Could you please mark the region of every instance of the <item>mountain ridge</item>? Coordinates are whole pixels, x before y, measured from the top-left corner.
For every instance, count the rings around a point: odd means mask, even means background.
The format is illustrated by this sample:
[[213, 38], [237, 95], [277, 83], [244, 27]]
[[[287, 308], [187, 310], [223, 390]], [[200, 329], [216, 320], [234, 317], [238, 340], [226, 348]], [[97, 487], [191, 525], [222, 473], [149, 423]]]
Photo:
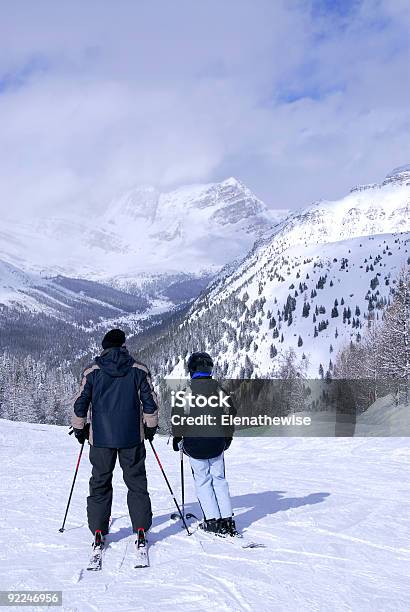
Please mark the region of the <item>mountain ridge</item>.
[[153, 188], [145, 186], [127, 192], [99, 213], [85, 210], [80, 219], [73, 216], [46, 218], [39, 218], [32, 222], [17, 223], [5, 222], [0, 235], [0, 258], [26, 270], [44, 274], [72, 276], [110, 283], [117, 277], [132, 278], [147, 272], [155, 274], [194, 273], [200, 276], [205, 273], [216, 273], [223, 265], [245, 253], [252, 245], [255, 239], [285, 215], [285, 211], [273, 212], [239, 180], [230, 178], [225, 181], [203, 185], [186, 186], [168, 193], [161, 193]]
[[[383, 309], [391, 300], [396, 280], [402, 268], [409, 265], [410, 223], [410, 182], [407, 178], [408, 169], [392, 172], [393, 178], [363, 192], [354, 192], [336, 201], [319, 201], [300, 211], [296, 211], [278, 224], [271, 234], [259, 240], [239, 263], [227, 267], [192, 304], [179, 328], [180, 338], [172, 337], [181, 350], [170, 371], [170, 376], [181, 376], [185, 372], [183, 344], [189, 344], [188, 350], [209, 350], [219, 356], [223, 363], [220, 371], [226, 376], [236, 377], [246, 372], [260, 377], [272, 375], [281, 357], [291, 348], [297, 357], [311, 362], [305, 369], [310, 376], [318, 376], [320, 363], [326, 372], [342, 344], [351, 341], [360, 342], [370, 317], [381, 317]], [[166, 342], [162, 351], [167, 351]]]

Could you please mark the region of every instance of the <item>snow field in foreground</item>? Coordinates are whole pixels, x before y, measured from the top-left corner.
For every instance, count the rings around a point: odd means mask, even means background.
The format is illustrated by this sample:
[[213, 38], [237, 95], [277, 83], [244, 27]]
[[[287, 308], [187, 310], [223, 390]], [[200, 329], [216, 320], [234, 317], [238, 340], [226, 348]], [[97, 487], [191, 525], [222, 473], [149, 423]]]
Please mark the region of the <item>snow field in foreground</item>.
[[[85, 506], [90, 468], [88, 453], [84, 452], [65, 532], [59, 532], [80, 446], [61, 427], [0, 421], [0, 477], [2, 496], [0, 507], [0, 590], [57, 589], [63, 591], [63, 611], [179, 610], [197, 612], [209, 609], [271, 611], [407, 611], [410, 606], [410, 482], [410, 445], [406, 438], [275, 438], [236, 438], [225, 458], [237, 523], [249, 539], [267, 544], [265, 549], [242, 550], [239, 545], [221, 540], [202, 543], [197, 533], [188, 538], [180, 526], [169, 519], [173, 504], [151, 450], [147, 447], [147, 470], [154, 515], [153, 527], [150, 533], [150, 569], [133, 570], [133, 548], [126, 503], [126, 489], [118, 466], [115, 471], [112, 531], [101, 574], [82, 571], [89, 559], [91, 536], [87, 528]], [[179, 499], [179, 458], [165, 438], [157, 437], [154, 443]], [[186, 461], [186, 488], [187, 510], [199, 515], [188, 465]]]

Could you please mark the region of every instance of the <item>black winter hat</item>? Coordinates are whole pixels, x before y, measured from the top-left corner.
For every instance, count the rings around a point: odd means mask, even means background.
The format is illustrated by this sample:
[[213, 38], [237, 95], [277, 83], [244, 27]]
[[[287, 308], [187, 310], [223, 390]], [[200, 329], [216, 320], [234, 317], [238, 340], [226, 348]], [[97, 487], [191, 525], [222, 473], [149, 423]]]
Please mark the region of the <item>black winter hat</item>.
[[191, 374], [198, 371], [203, 372], [210, 373], [213, 368], [213, 361], [209, 354], [205, 352], [194, 352], [189, 358], [187, 364], [188, 369]]
[[104, 350], [110, 348], [116, 347], [120, 347], [125, 344], [126, 338], [124, 331], [117, 329], [113, 329], [106, 333], [102, 341], [102, 346]]

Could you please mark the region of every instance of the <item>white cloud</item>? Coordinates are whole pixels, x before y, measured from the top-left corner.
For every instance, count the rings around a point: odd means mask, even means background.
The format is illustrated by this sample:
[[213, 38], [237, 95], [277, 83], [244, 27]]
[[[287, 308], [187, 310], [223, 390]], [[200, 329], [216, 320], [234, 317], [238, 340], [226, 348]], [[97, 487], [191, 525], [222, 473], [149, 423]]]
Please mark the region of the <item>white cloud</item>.
[[3, 213], [25, 214], [45, 208], [60, 213], [69, 207], [104, 206], [114, 195], [136, 184], [149, 183], [164, 189], [183, 183], [208, 181], [234, 174], [246, 182], [259, 195], [276, 207], [304, 205], [314, 198], [339, 196], [355, 182], [379, 180], [391, 167], [410, 161], [409, 44], [407, 33], [409, 11], [407, 2], [367, 1], [352, 5], [352, 13], [339, 18], [334, 12], [313, 10], [319, 2], [291, 2], [266, 0], [182, 1], [82, 2], [56, 3], [51, 1], [3, 4], [0, 22], [0, 206]]

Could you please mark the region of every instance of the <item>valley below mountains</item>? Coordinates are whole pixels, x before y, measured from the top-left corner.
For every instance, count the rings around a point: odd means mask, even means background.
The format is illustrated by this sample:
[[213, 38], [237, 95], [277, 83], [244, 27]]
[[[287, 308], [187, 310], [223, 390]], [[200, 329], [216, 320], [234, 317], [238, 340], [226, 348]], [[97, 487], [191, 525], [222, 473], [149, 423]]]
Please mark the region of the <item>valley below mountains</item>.
[[53, 376], [53, 385], [64, 387], [66, 395], [73, 390], [82, 365], [99, 351], [100, 337], [108, 327], [121, 326], [127, 331], [129, 348], [150, 366], [156, 378], [186, 376], [185, 359], [192, 350], [208, 350], [214, 357], [219, 375], [232, 378], [279, 377], [284, 363], [290, 357], [303, 375], [313, 378], [332, 374], [337, 355], [347, 345], [360, 345], [369, 328], [383, 321], [384, 313], [393, 303], [400, 276], [407, 275], [410, 262], [410, 165], [391, 171], [379, 184], [357, 186], [338, 201], [318, 201], [300, 211], [272, 211], [235, 178], [216, 184], [185, 187], [164, 195], [151, 188], [139, 188], [122, 196], [108, 206], [92, 225], [83, 220], [53, 218], [24, 224], [5, 222], [0, 232], [0, 349], [9, 377], [24, 359], [27, 378], [33, 365]]

